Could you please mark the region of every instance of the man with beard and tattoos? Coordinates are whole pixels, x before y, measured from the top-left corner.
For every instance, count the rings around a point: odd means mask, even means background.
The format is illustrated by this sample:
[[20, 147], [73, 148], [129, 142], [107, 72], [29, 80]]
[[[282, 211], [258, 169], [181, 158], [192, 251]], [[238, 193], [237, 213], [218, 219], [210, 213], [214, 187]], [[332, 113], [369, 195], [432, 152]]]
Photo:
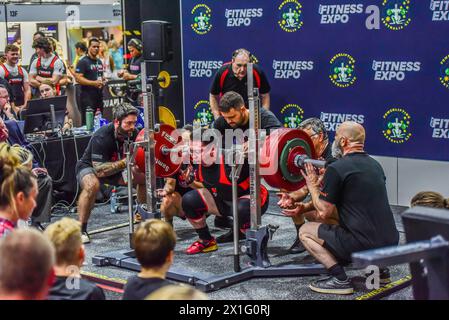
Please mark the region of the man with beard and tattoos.
[[[126, 173], [126, 158], [124, 155], [124, 145], [125, 141], [135, 141], [138, 132], [135, 127], [139, 111], [134, 107], [128, 103], [123, 103], [115, 108], [113, 122], [98, 129], [93, 135], [82, 157], [78, 162], [76, 166], [77, 180], [82, 190], [78, 202], [78, 208], [79, 218], [82, 225], [82, 237], [83, 243], [90, 243], [90, 238], [87, 232], [87, 223], [96, 199], [96, 194], [100, 189], [100, 184], [119, 185], [125, 185]], [[145, 190], [145, 175], [139, 170], [133, 168], [133, 183], [137, 185], [137, 199], [139, 203], [143, 203], [146, 197]]]
[[[397, 245], [399, 240], [399, 235], [389, 203], [385, 184], [386, 180], [385, 174], [380, 164], [364, 151], [365, 137], [365, 130], [360, 124], [353, 122], [343, 122], [337, 130], [332, 148], [333, 154], [338, 160], [328, 166], [321, 182], [313, 166], [308, 163], [302, 172], [318, 216], [324, 219], [332, 215], [337, 208], [339, 219], [339, 225], [316, 222], [310, 222], [303, 225], [299, 232], [299, 237], [307, 251], [326, 267], [331, 277], [318, 280], [310, 284], [311, 290], [321, 293], [344, 294], [352, 294], [354, 290], [350, 280], [345, 273], [344, 266], [350, 263], [352, 253], [388, 246]], [[388, 269], [380, 269], [380, 281], [389, 280], [389, 274]]]

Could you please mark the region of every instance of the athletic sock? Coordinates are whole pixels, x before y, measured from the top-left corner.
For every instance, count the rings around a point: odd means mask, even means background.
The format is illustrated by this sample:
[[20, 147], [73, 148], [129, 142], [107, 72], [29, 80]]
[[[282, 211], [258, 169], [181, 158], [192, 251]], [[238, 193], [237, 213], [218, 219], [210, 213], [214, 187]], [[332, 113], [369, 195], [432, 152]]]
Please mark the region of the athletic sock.
[[340, 281], [347, 281], [348, 279], [348, 278], [343, 267], [341, 265], [337, 264], [328, 269], [330, 274], [331, 275], [336, 278]]
[[212, 235], [210, 233], [208, 226], [206, 226], [200, 229], [196, 229], [197, 234], [198, 234], [200, 239], [208, 241], [213, 239]]

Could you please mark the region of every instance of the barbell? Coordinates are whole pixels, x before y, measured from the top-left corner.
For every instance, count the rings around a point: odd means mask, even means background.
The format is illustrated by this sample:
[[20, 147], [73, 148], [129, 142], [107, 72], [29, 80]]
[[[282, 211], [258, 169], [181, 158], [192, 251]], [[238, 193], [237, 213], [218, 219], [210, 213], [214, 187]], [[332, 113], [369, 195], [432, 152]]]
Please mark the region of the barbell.
[[[318, 168], [325, 167], [326, 161], [316, 160], [316, 153], [312, 142], [308, 134], [301, 130], [283, 128], [281, 129], [273, 130], [270, 135], [266, 138], [259, 153], [260, 165], [260, 174], [270, 186], [289, 191], [297, 190], [305, 185], [305, 181], [301, 173], [305, 163], [309, 163]], [[182, 137], [178, 134], [174, 134], [175, 128], [162, 123], [154, 134], [155, 148], [155, 176], [164, 178], [172, 176], [180, 169], [187, 150], [182, 145]], [[138, 147], [136, 152], [135, 163], [140, 170], [145, 171], [145, 153], [143, 147]], [[144, 137], [144, 129], [137, 136], [136, 142], [143, 141]]]

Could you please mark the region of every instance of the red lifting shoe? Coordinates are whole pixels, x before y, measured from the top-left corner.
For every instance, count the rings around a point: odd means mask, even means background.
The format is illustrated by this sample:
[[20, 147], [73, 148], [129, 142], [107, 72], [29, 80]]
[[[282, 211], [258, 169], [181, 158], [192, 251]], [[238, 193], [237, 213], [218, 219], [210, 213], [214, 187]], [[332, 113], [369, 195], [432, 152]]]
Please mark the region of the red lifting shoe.
[[213, 239], [209, 240], [198, 240], [196, 241], [191, 245], [189, 247], [186, 251], [187, 254], [191, 255], [201, 253], [205, 253], [215, 251], [219, 248], [216, 241], [214, 237]]

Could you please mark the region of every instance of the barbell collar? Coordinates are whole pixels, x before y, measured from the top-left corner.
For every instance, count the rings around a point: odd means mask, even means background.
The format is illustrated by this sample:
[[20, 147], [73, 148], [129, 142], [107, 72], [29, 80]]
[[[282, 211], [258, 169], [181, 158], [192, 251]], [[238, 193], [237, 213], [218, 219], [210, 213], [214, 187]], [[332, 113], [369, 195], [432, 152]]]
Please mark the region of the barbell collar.
[[309, 158], [307, 155], [303, 155], [299, 154], [295, 156], [294, 162], [295, 166], [299, 168], [303, 169], [305, 164], [309, 163], [313, 165], [316, 168], [325, 168], [326, 166], [326, 161], [322, 160], [318, 160]]

